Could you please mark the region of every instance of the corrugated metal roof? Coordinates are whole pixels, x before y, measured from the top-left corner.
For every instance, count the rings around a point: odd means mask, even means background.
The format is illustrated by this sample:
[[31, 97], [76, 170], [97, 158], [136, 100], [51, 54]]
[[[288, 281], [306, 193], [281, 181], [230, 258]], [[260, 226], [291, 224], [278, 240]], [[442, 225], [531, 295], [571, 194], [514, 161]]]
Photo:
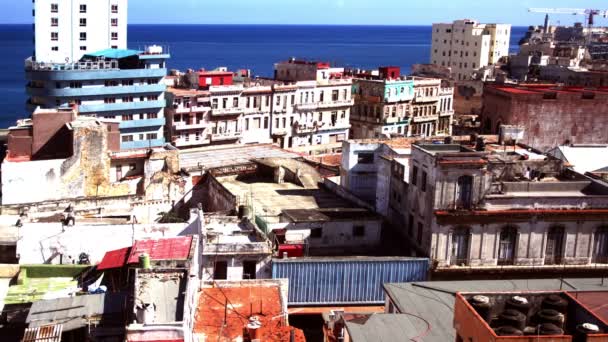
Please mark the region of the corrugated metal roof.
[[97, 266], [97, 270], [103, 270], [123, 267], [127, 261], [127, 257], [130, 255], [131, 247], [127, 247], [121, 249], [110, 251], [105, 254], [102, 260]]
[[288, 304], [293, 305], [322, 305], [369, 304], [373, 303], [380, 304], [384, 302], [384, 293], [382, 289], [382, 284], [392, 282], [405, 282], [426, 280], [429, 264], [428, 258], [384, 258], [360, 257], [358, 258], [324, 258], [280, 259], [272, 262], [272, 279], [288, 278], [289, 282]]
[[186, 151], [180, 152], [180, 166], [189, 170], [198, 170], [200, 166], [207, 170], [221, 167], [251, 163], [255, 159], [276, 157], [279, 158], [298, 158], [302, 157], [298, 154], [281, 149], [272, 145], [261, 145], [237, 146], [233, 145], [229, 146], [198, 149], [193, 149]]
[[186, 236], [182, 237], [179, 237], [154, 240], [138, 240], [132, 248], [131, 252], [127, 261], [128, 264], [139, 263], [139, 256], [145, 252], [149, 255], [151, 260], [187, 260], [189, 256], [192, 240], [192, 236]]
[[61, 323], [56, 325], [45, 326], [39, 327], [26, 329], [23, 337], [22, 342], [60, 342], [62, 333], [62, 327]]
[[26, 321], [31, 328], [44, 326], [53, 323], [61, 322], [64, 331], [70, 331], [87, 326], [89, 320], [96, 318], [100, 320], [102, 315], [115, 315], [123, 311], [123, 304], [126, 299], [126, 295], [121, 293], [115, 294], [97, 294], [69, 297], [50, 300], [43, 300], [34, 302], [31, 307]]
[[123, 49], [106, 49], [103, 50], [86, 54], [85, 57], [102, 57], [106, 58], [117, 59], [129, 57], [141, 54], [142, 52], [137, 50]]

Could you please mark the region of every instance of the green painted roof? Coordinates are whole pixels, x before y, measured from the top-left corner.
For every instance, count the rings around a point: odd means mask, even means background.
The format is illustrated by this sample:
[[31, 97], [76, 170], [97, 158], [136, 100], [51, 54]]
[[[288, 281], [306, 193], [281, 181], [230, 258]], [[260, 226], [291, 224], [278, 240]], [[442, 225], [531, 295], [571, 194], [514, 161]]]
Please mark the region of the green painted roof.
[[107, 49], [91, 53], [85, 55], [85, 57], [103, 57], [113, 59], [119, 59], [138, 55], [142, 52], [137, 50], [123, 49]]

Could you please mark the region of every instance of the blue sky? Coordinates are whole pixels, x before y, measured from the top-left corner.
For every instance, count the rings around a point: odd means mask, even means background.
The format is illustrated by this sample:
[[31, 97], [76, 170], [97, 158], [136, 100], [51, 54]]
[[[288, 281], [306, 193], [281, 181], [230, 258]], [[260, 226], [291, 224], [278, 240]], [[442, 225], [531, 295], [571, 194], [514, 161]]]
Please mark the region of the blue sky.
[[[528, 7], [568, 7], [608, 9], [608, 3], [604, 0], [498, 0], [383, 0], [129, 0], [129, 23], [136, 23], [230, 24], [329, 24], [350, 25], [354, 24], [367, 25], [426, 25], [436, 22], [450, 21], [457, 18], [472, 18], [484, 22], [494, 22], [509, 23], [520, 26], [525, 26], [542, 22], [543, 14], [532, 14], [527, 12]], [[32, 3], [27, 0], [0, 0], [3, 4], [3, 9], [0, 13], [0, 23], [32, 23], [31, 15]], [[583, 17], [576, 17], [569, 15], [557, 15], [552, 18], [552, 22], [559, 21], [563, 24], [571, 24], [577, 20], [582, 21]], [[601, 18], [597, 24], [608, 25], [608, 19]]]

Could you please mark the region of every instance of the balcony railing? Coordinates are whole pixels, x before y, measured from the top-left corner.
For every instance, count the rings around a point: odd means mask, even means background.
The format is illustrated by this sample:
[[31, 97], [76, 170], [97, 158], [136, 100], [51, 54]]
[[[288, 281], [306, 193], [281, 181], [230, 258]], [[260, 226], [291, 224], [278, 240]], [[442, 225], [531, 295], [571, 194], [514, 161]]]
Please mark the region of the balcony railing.
[[242, 136], [242, 132], [240, 131], [233, 132], [229, 131], [230, 132], [216, 133], [212, 134], [211, 136], [211, 140], [214, 141], [221, 141], [238, 139]]
[[199, 139], [193, 138], [178, 138], [173, 140], [173, 144], [178, 147], [180, 147], [202, 145], [210, 144], [211, 142], [210, 135], [206, 135], [206, 137], [205, 138], [201, 137]]
[[210, 122], [202, 121], [198, 123], [187, 124], [186, 122], [181, 121], [179, 122], [175, 122], [173, 123], [175, 131], [176, 130], [183, 130], [198, 129], [202, 129], [213, 126]]
[[222, 108], [224, 109], [217, 108], [211, 109], [211, 114], [215, 116], [235, 115], [239, 115], [243, 113], [244, 112], [242, 108], [234, 107], [232, 108]]
[[220, 244], [206, 244], [203, 249], [203, 255], [232, 254], [270, 254], [271, 250], [270, 246], [264, 242], [252, 243], [242, 243]]
[[309, 103], [296, 104], [295, 107], [298, 110], [313, 110], [319, 108], [332, 108], [349, 107], [354, 105], [354, 100], [344, 100], [328, 101]]

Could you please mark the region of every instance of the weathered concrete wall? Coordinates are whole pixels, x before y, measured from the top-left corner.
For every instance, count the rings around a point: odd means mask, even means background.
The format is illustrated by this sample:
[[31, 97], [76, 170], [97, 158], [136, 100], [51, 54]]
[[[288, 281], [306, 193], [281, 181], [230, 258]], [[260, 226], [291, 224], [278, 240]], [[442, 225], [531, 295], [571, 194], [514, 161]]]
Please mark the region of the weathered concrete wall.
[[[346, 247], [370, 247], [377, 246], [380, 242], [381, 228], [382, 224], [380, 219], [370, 220], [364, 218], [351, 221], [336, 221], [312, 223], [292, 223], [287, 226], [286, 240], [300, 241], [304, 240], [308, 241], [310, 248], [324, 248], [328, 249]], [[364, 236], [354, 236], [353, 231], [355, 226], [364, 226]], [[319, 238], [310, 237], [311, 229], [322, 228], [322, 236]]]
[[[80, 253], [88, 253], [92, 263], [100, 262], [106, 251], [131, 246], [134, 240], [152, 238], [174, 237], [188, 234], [188, 224], [140, 224], [104, 225], [82, 224], [77, 221], [75, 226], [62, 228], [61, 223], [26, 223], [18, 229], [19, 239], [16, 252], [20, 255], [20, 264], [60, 263], [60, 258], [59, 254], [63, 254], [63, 263], [71, 263], [70, 259], [77, 261]], [[13, 217], [11, 222], [15, 222], [17, 218]]]
[[246, 261], [256, 261], [256, 270], [255, 279], [267, 279], [271, 278], [271, 256], [267, 255], [263, 256], [259, 255], [255, 255], [223, 256], [225, 255], [213, 256], [203, 256], [203, 262], [202, 281], [212, 281], [214, 272], [215, 264], [216, 261], [226, 261], [228, 266], [227, 273], [227, 280], [243, 280], [244, 271], [243, 266]]
[[516, 125], [521, 125], [525, 127], [525, 134], [522, 143], [544, 150], [564, 144], [608, 144], [608, 136], [606, 132], [608, 128], [608, 96], [597, 93], [593, 99], [583, 99], [581, 93], [555, 93], [555, 99], [545, 99], [542, 94], [513, 94], [487, 86], [484, 90], [484, 105], [481, 122], [484, 133], [498, 133], [499, 124]]
[[206, 185], [204, 186], [205, 190], [203, 205], [205, 212], [211, 212], [230, 211], [237, 210], [237, 198], [228, 191], [213, 175], [208, 174], [205, 181]]
[[468, 257], [472, 266], [497, 266], [500, 245], [499, 242], [501, 230], [506, 227], [511, 227], [517, 230], [515, 242], [515, 258], [514, 265], [527, 266], [541, 266], [545, 264], [545, 257], [547, 245], [547, 234], [552, 227], [564, 227], [564, 237], [561, 255], [564, 264], [575, 265], [584, 265], [594, 262], [595, 244], [594, 239], [596, 230], [607, 225], [608, 220], [590, 221], [574, 221], [532, 220], [521, 222], [510, 222], [506, 219], [499, 223], [463, 225], [456, 224], [452, 225], [439, 225], [434, 221], [431, 252], [431, 257], [438, 262], [438, 266], [448, 266], [451, 262], [452, 240], [452, 233], [455, 228], [469, 228], [470, 232]]

